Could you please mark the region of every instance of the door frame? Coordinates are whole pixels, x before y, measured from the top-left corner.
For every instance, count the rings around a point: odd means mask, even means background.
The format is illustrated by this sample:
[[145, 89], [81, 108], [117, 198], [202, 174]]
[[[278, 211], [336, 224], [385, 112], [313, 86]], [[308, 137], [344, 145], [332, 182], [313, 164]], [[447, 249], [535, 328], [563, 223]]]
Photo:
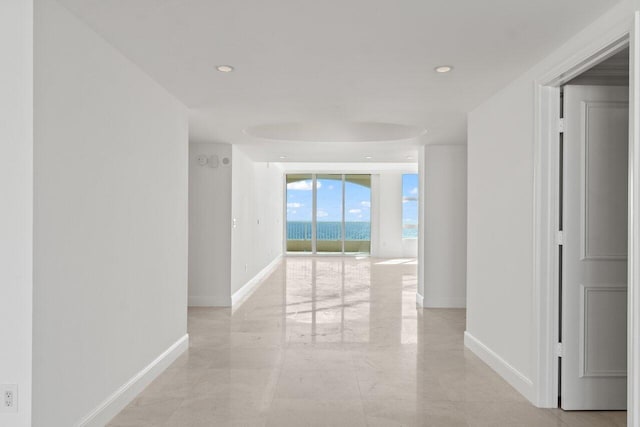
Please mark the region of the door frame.
[[636, 258], [640, 252], [640, 199], [634, 195], [640, 187], [640, 120], [634, 117], [640, 113], [640, 59], [634, 52], [640, 48], [640, 12], [636, 12], [628, 19], [620, 22], [597, 40], [590, 43], [574, 55], [541, 75], [534, 83], [535, 122], [534, 155], [534, 278], [533, 309], [535, 334], [533, 338], [535, 379], [535, 402], [538, 407], [558, 408], [558, 365], [556, 347], [558, 341], [559, 319], [558, 279], [559, 275], [558, 250], [557, 239], [559, 202], [558, 197], [559, 167], [558, 150], [559, 144], [560, 86], [624, 48], [630, 46], [629, 127], [629, 186], [628, 311], [628, 426], [640, 426], [640, 341], [637, 337], [640, 333], [640, 288], [639, 278], [640, 264]]
[[[287, 170], [283, 172], [283, 226], [282, 231], [283, 235], [282, 250], [283, 256], [290, 257], [316, 256], [321, 257], [371, 257], [374, 236], [373, 235], [374, 214], [373, 203], [373, 179], [374, 173], [361, 171], [352, 172], [346, 171], [332, 171]], [[312, 239], [311, 237], [312, 248], [312, 252], [287, 252], [287, 174], [306, 174], [311, 175], [312, 183]], [[370, 198], [371, 205], [370, 232], [370, 249], [369, 253], [350, 252], [345, 252], [346, 224], [345, 206], [346, 196], [346, 175], [368, 175], [371, 177]], [[341, 232], [342, 237], [341, 242], [341, 252], [317, 252], [317, 180], [319, 175], [341, 175], [342, 205]]]

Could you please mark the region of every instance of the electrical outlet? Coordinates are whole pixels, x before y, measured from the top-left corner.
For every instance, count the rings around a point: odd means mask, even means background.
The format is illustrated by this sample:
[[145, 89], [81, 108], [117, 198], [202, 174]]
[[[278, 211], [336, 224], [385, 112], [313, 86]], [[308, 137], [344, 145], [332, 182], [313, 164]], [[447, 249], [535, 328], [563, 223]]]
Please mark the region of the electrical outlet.
[[0, 387], [2, 394], [0, 402], [0, 412], [17, 412], [18, 408], [18, 401], [17, 384], [2, 384]]

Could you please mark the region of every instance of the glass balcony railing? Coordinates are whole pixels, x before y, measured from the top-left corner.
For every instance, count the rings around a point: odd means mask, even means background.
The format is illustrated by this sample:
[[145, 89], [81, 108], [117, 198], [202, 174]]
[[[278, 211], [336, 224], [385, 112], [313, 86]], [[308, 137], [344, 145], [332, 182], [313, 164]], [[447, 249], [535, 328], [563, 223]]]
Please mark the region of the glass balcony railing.
[[[370, 253], [370, 233], [371, 227], [370, 222], [345, 222], [345, 246], [344, 251], [348, 253]], [[311, 222], [299, 222], [291, 221], [287, 223], [287, 252], [311, 252], [312, 248], [312, 226]], [[317, 252], [342, 252], [341, 231], [342, 224], [339, 222], [317, 222], [317, 239], [316, 248]]]

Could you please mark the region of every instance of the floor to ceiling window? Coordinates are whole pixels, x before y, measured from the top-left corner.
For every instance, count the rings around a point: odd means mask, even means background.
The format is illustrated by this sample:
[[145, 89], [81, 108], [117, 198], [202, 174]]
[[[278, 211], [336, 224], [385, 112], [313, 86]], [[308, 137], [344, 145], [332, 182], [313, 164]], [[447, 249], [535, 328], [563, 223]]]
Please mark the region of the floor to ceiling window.
[[402, 235], [403, 239], [418, 239], [418, 196], [419, 190], [418, 183], [419, 181], [418, 174], [404, 174], [402, 178], [402, 200], [403, 204], [402, 215]]
[[371, 243], [371, 175], [350, 174], [345, 176], [345, 185], [344, 189], [345, 195], [345, 253], [370, 253]]
[[286, 174], [286, 250], [290, 253], [369, 254], [371, 245], [371, 225], [370, 221], [371, 197], [371, 175], [365, 174]]
[[290, 174], [286, 176], [287, 198], [286, 213], [287, 219], [286, 223], [287, 231], [287, 251], [294, 252], [314, 252], [312, 236], [313, 232], [312, 228], [313, 224], [313, 184], [314, 180], [311, 174]]
[[342, 253], [343, 249], [342, 240], [343, 242], [343, 186], [342, 175], [330, 174], [318, 174], [316, 178], [316, 252], [323, 253]]

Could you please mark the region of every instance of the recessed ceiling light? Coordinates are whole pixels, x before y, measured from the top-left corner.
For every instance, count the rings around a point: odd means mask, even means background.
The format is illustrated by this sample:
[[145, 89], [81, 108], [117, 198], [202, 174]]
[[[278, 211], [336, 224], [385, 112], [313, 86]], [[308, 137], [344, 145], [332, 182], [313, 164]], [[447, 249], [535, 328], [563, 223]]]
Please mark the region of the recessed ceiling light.
[[234, 71], [234, 67], [229, 65], [218, 65], [216, 68], [217, 70], [221, 72], [228, 73]]
[[368, 159], [372, 159], [372, 156], [366, 156], [363, 158]]
[[411, 156], [407, 156], [406, 158], [407, 160], [411, 160], [414, 158]]
[[447, 73], [453, 70], [453, 66], [443, 65], [436, 67], [435, 70], [438, 73]]
[[280, 159], [285, 159], [288, 157], [286, 156], [279, 156]]

